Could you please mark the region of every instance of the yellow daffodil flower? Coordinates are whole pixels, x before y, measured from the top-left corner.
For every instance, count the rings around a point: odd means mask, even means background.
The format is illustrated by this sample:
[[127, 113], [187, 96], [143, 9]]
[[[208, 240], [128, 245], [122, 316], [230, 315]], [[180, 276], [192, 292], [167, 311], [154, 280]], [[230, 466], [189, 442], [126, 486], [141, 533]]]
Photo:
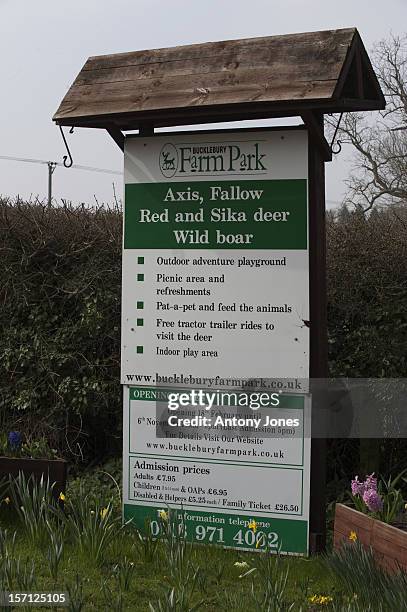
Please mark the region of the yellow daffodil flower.
[[168, 521], [168, 512], [167, 512], [164, 510], [159, 510], [158, 513], [159, 518], [160, 518], [165, 521]]
[[311, 604], [318, 605], [326, 605], [330, 604], [333, 600], [334, 599], [330, 596], [322, 595], [314, 595], [310, 597], [309, 596], [309, 601]]
[[254, 534], [257, 530], [257, 524], [255, 520], [253, 518], [248, 524], [248, 528], [252, 530]]
[[106, 507], [101, 509], [100, 514], [100, 515], [103, 520], [106, 516], [108, 512], [108, 508]]
[[240, 569], [244, 569], [249, 567], [249, 564], [246, 562], [244, 561], [240, 562], [238, 561], [234, 563], [234, 566], [239, 568]]
[[60, 492], [59, 496], [59, 500], [63, 502], [67, 501], [66, 500], [66, 497], [63, 492]]
[[350, 541], [355, 542], [357, 541], [358, 537], [356, 532], [352, 530], [349, 535], [348, 537]]

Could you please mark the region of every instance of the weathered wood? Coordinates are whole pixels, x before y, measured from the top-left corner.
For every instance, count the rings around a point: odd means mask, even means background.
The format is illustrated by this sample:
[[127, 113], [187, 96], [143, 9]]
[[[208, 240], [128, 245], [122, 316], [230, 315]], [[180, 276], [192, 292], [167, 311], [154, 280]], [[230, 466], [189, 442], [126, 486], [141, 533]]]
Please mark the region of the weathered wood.
[[[319, 59], [329, 60], [326, 56], [327, 50], [330, 54], [345, 52], [356, 31], [355, 28], [344, 29], [283, 35], [212, 42], [164, 48], [90, 57], [86, 63], [83, 70], [94, 70], [127, 66], [177, 62], [192, 59], [198, 62], [204, 61], [208, 58], [220, 58], [226, 61], [238, 61], [243, 56], [249, 55], [250, 59], [257, 65], [257, 56], [264, 49], [270, 49], [272, 55], [278, 54], [294, 57], [308, 56], [313, 52], [319, 55]], [[287, 56], [287, 64], [291, 61]], [[342, 44], [346, 47], [341, 50]]]
[[101, 114], [105, 108], [114, 114], [147, 110], [155, 110], [206, 105], [229, 104], [235, 103], [237, 97], [242, 102], [262, 102], [269, 101], [271, 97], [276, 101], [298, 99], [330, 98], [336, 86], [336, 80], [312, 81], [308, 80], [296, 81], [282, 81], [275, 78], [272, 71], [249, 69], [202, 75], [192, 75], [187, 79], [182, 76], [169, 77], [164, 79], [143, 79], [138, 82], [136, 90], [134, 82], [126, 81], [119, 83], [100, 83], [72, 88], [67, 94], [58, 112], [60, 116], [71, 113], [72, 109], [79, 110], [85, 115]]
[[[326, 349], [327, 345], [326, 278], [326, 243], [325, 220], [325, 180], [324, 159], [321, 142], [323, 135], [323, 114], [315, 114], [307, 125], [309, 138], [308, 149], [309, 201], [309, 229], [308, 233], [309, 249], [309, 295], [310, 317], [310, 352], [309, 379], [319, 379], [327, 377], [328, 362]], [[310, 517], [309, 521], [310, 541], [310, 550], [314, 553], [322, 552], [325, 548], [326, 540], [326, 440], [319, 438], [311, 438], [311, 447]], [[312, 411], [313, 419], [317, 418], [317, 411]], [[311, 427], [312, 432], [316, 430], [315, 421]]]
[[362, 68], [362, 58], [360, 53], [357, 53], [355, 59], [356, 64], [357, 86], [357, 91], [359, 99], [364, 97], [363, 69]]
[[125, 137], [124, 136], [120, 129], [119, 129], [113, 124], [111, 125], [107, 125], [106, 128], [109, 134], [123, 152], [124, 152]]
[[[280, 36], [219, 42], [134, 52], [89, 58], [82, 70], [67, 93], [54, 117], [58, 124], [65, 125], [106, 127], [107, 122], [114, 123], [119, 129], [136, 129], [146, 121], [156, 125], [172, 125], [198, 122], [197, 118], [207, 109], [205, 121], [214, 121], [219, 108], [227, 108], [230, 114], [237, 111], [244, 119], [257, 104], [264, 104], [264, 117], [285, 109], [285, 117], [301, 108], [317, 108], [323, 112], [340, 112], [344, 102], [340, 93], [346, 89], [347, 105], [351, 111], [366, 108], [365, 101], [360, 99], [360, 83], [345, 88], [353, 54], [365, 52], [356, 29], [345, 29]], [[368, 103], [369, 108], [382, 108], [383, 102], [376, 82], [366, 87], [375, 76], [366, 53], [359, 65], [362, 69], [365, 89], [374, 96]]]
[[[247, 54], [240, 59], [228, 59], [224, 62], [218, 56], [209, 62], [210, 58], [201, 58], [198, 65], [197, 60], [191, 59], [173, 63], [159, 62], [143, 66], [139, 65], [95, 70], [82, 70], [74, 83], [75, 87], [105, 83], [141, 82], [146, 79], [166, 79], [180, 76], [188, 79], [195, 75], [217, 74], [221, 75], [226, 72], [232, 72], [238, 70], [251, 70], [253, 66], [253, 59]], [[283, 75], [286, 82], [292, 79], [307, 80], [337, 80], [338, 69], [341, 65], [341, 59], [328, 58], [322, 70], [318, 63], [322, 58], [300, 59], [295, 63], [287, 64], [282, 57], [280, 61], [273, 60], [268, 52], [256, 58], [255, 69], [272, 72], [274, 76]], [[311, 59], [315, 61], [310, 64]]]
[[340, 504], [336, 504], [335, 512], [334, 535], [334, 546], [337, 548], [343, 544], [343, 543], [350, 542], [349, 537], [351, 531], [356, 531], [358, 540], [364, 545], [370, 546], [372, 536], [372, 532], [374, 523], [374, 519], [351, 508]]
[[350, 545], [349, 534], [352, 530], [356, 533], [358, 541], [365, 547], [372, 550], [375, 559], [382, 567], [391, 572], [395, 572], [402, 568], [407, 571], [407, 532], [382, 522], [341, 504], [336, 504], [335, 512], [334, 535], [334, 548], [339, 548], [346, 542]]
[[[321, 125], [314, 111], [303, 111], [301, 114], [303, 120], [315, 145], [319, 150], [322, 157], [323, 161], [332, 161], [332, 151], [330, 146], [326, 139], [324, 134], [323, 121]], [[325, 187], [323, 184], [323, 190]]]
[[214, 54], [212, 48], [205, 53], [174, 60], [164, 59], [160, 61], [147, 62], [137, 53], [131, 54], [133, 60], [127, 60], [124, 64], [107, 62], [97, 69], [89, 59], [75, 81], [75, 86], [122, 81], [137, 81], [147, 78], [169, 78], [175, 76], [189, 76], [198, 74], [219, 73], [233, 70], [253, 68], [272, 71], [276, 75], [284, 76], [286, 82], [292, 78], [325, 80], [330, 79], [337, 80], [338, 74], [342, 66], [346, 53], [346, 46], [329, 43], [322, 43], [318, 46], [309, 44], [300, 49], [296, 48], [295, 56], [282, 55], [281, 50], [271, 43], [259, 45], [255, 44], [256, 38], [251, 45], [247, 45], [229, 48], [224, 52]]
[[[89, 128], [106, 129], [107, 122], [112, 122], [123, 131], [139, 129], [141, 125], [148, 123], [157, 127], [177, 126], [233, 121], [300, 116], [304, 109], [315, 110], [319, 109], [323, 112], [338, 113], [359, 110], [375, 110], [377, 106], [377, 101], [359, 100], [357, 106], [354, 100], [341, 99], [331, 103], [327, 109], [327, 100], [304, 100], [299, 107], [298, 102], [236, 104], [232, 105], [220, 105], [208, 107], [194, 107], [192, 114], [191, 109], [172, 109], [157, 111], [147, 111], [110, 115], [96, 115], [79, 119], [80, 126]], [[55, 123], [67, 126], [78, 126], [78, 118], [68, 117]]]
[[[159, 120], [162, 125], [171, 124], [172, 117], [191, 117], [191, 108], [175, 109], [170, 108], [166, 109], [157, 108], [157, 110], [145, 109], [140, 108], [141, 104], [135, 100], [136, 96], [133, 97], [134, 102], [129, 104], [121, 104], [119, 99], [109, 104], [110, 114], [103, 113], [105, 106], [102, 100], [96, 100], [91, 104], [85, 100], [69, 101], [63, 101], [59, 110], [57, 123], [65, 124], [64, 119], [69, 120], [76, 125], [83, 119], [86, 124], [88, 118], [99, 119], [99, 123], [104, 126], [101, 120], [106, 121], [112, 120], [119, 125], [131, 121], [144, 120], [148, 117], [156, 117], [155, 126]], [[303, 98], [303, 104], [299, 105], [284, 101], [279, 105], [262, 102], [261, 100], [254, 100], [249, 104], [227, 104], [224, 99], [210, 105], [206, 104], [197, 104], [198, 99], [195, 94], [195, 102], [194, 114], [202, 114], [206, 112], [208, 116], [215, 116], [219, 114], [242, 115], [253, 111], [262, 104], [266, 113], [273, 113], [275, 108], [280, 117], [289, 109], [293, 109], [286, 113], [288, 117], [293, 111], [299, 114], [302, 107], [311, 109], [320, 106], [319, 101], [312, 100], [307, 104], [308, 100]], [[82, 113], [81, 119], [76, 120], [78, 113]], [[336, 106], [341, 109], [345, 105], [341, 103]], [[129, 110], [121, 112], [120, 108], [126, 108]], [[164, 95], [163, 100], [164, 105], [166, 99]], [[327, 103], [320, 101], [322, 105]]]
[[334, 92], [334, 97], [349, 97], [349, 94], [360, 99], [375, 99], [381, 102], [381, 108], [385, 108], [385, 99], [379, 83], [359, 33], [356, 31], [352, 45], [350, 47]]
[[154, 126], [150, 124], [146, 123], [146, 124], [141, 125], [139, 129], [139, 135], [145, 137], [154, 135]]

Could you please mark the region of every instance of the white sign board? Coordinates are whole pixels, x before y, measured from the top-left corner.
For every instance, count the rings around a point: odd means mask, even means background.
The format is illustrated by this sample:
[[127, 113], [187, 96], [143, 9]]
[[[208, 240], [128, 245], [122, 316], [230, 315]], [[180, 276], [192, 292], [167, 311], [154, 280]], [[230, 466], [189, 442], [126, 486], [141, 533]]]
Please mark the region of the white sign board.
[[[125, 139], [125, 193], [122, 322], [122, 383], [124, 387], [124, 476], [125, 514], [143, 522], [146, 516], [153, 517], [168, 504], [191, 512], [191, 524], [199, 525], [198, 517], [224, 515], [247, 526], [252, 518], [279, 528], [279, 533], [266, 527], [264, 533], [285, 552], [301, 553], [307, 550], [309, 492], [309, 440], [303, 415], [309, 416], [309, 403], [298, 380], [309, 378], [308, 140], [305, 129], [284, 130], [170, 134]], [[204, 453], [199, 443], [177, 447], [176, 440], [155, 439], [156, 397], [153, 389], [171, 389], [175, 386], [213, 390], [244, 388], [246, 380], [257, 381], [255, 388], [270, 392], [276, 389], [276, 379], [281, 390], [298, 393], [289, 400], [301, 402], [292, 409], [301, 413], [301, 431], [285, 438], [269, 437], [267, 432], [257, 440], [243, 441], [244, 436], [237, 434], [233, 442], [215, 439], [219, 433], [208, 430]], [[251, 537], [227, 531], [223, 525], [226, 545], [249, 548], [260, 545]], [[172, 466], [174, 480], [165, 484], [166, 489], [148, 489], [136, 483], [160, 486], [154, 479], [165, 472], [165, 466]], [[192, 502], [177, 490], [196, 486], [205, 491]], [[261, 439], [263, 461], [256, 461], [256, 454], [237, 457], [238, 448], [255, 451]], [[283, 405], [268, 410], [276, 417], [291, 412]], [[200, 468], [210, 461], [214, 466], [206, 473]], [[182, 464], [191, 470], [175, 470]], [[295, 542], [288, 539], [295, 532]], [[236, 453], [221, 452], [228, 448]]]

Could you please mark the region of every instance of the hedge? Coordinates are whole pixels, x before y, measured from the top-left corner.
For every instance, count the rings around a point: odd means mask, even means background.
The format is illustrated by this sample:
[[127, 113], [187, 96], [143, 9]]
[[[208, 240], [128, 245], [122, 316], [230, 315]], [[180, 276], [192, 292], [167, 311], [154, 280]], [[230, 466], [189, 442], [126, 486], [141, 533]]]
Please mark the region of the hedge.
[[[1, 316], [0, 335], [0, 429], [20, 429], [29, 439], [45, 435], [52, 446], [72, 461], [87, 463], [121, 453], [121, 390], [119, 381], [120, 326], [121, 242], [121, 210], [67, 205], [49, 207], [39, 203], [14, 202], [3, 198], [0, 202], [1, 261], [0, 276]], [[357, 377], [378, 376], [404, 377], [407, 373], [407, 215], [402, 208], [374, 212], [368, 217], [356, 212], [341, 211], [327, 214], [329, 363], [331, 375]]]

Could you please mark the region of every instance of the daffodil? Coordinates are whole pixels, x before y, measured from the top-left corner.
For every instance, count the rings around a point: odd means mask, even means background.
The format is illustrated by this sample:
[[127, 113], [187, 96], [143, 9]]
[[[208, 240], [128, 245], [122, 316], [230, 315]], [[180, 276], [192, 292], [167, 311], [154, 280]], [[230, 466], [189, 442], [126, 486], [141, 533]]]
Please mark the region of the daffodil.
[[248, 524], [248, 528], [254, 532], [252, 533], [256, 533], [257, 529], [257, 524], [255, 520], [253, 518]]
[[234, 566], [239, 568], [240, 569], [245, 569], [249, 567], [249, 564], [246, 562], [244, 561], [240, 562], [238, 561], [234, 563]]
[[100, 514], [100, 515], [103, 520], [106, 516], [108, 512], [108, 508], [106, 507], [101, 509]]
[[11, 502], [11, 501], [9, 497], [6, 497], [4, 500], [4, 501], [8, 506]]
[[311, 604], [318, 605], [326, 605], [330, 604], [333, 600], [334, 599], [330, 596], [322, 595], [314, 595], [310, 597], [309, 596], [309, 601]]
[[348, 537], [350, 541], [355, 542], [357, 541], [358, 537], [356, 532], [352, 530], [349, 534], [350, 535]]
[[167, 512], [164, 510], [159, 510], [158, 513], [159, 518], [165, 521], [168, 521], [168, 512]]
[[66, 497], [63, 492], [60, 492], [59, 496], [59, 500], [63, 502], [67, 501], [66, 500]]

